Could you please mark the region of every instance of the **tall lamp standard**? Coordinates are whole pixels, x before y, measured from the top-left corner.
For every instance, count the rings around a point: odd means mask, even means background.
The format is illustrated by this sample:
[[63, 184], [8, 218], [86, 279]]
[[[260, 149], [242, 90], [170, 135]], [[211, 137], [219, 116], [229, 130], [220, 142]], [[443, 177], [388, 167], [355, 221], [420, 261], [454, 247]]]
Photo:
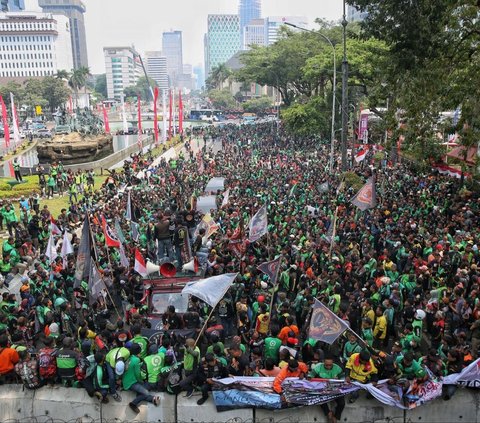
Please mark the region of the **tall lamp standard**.
[[335, 104], [336, 98], [335, 94], [336, 80], [336, 55], [335, 48], [332, 42], [328, 37], [321, 33], [303, 28], [289, 22], [285, 22], [286, 25], [290, 26], [303, 31], [308, 32], [318, 35], [324, 39], [332, 47], [333, 53], [333, 59], [334, 63], [333, 68], [333, 83], [332, 96], [333, 94], [332, 103], [332, 109], [331, 132], [330, 159], [329, 164], [329, 169], [331, 173], [333, 170], [334, 157], [335, 133]]

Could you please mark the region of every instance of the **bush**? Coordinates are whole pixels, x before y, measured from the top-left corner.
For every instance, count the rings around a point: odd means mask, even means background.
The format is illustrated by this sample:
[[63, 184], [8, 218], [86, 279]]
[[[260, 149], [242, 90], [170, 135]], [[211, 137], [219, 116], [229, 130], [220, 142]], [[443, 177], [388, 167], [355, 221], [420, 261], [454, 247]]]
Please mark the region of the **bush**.
[[12, 188], [13, 191], [25, 191], [30, 190], [39, 189], [39, 187], [38, 183], [34, 182], [25, 182], [27, 183], [23, 183], [15, 185]]
[[12, 191], [4, 190], [0, 190], [0, 199], [12, 199], [19, 198], [23, 195], [25, 196], [29, 196], [32, 194], [37, 192], [40, 193], [40, 190], [33, 190], [29, 189], [25, 191], [16, 191], [10, 190]]
[[0, 191], [10, 191], [12, 190], [12, 186], [7, 183], [3, 182], [0, 182]]

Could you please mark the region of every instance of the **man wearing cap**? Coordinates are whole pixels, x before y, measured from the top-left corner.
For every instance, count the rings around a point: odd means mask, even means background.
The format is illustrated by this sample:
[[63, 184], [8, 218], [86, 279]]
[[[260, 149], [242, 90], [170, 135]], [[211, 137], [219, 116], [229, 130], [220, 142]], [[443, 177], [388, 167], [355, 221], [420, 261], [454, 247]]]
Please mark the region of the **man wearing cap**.
[[57, 373], [61, 380], [64, 385], [70, 387], [73, 383], [76, 377], [75, 370], [79, 363], [78, 358], [78, 353], [73, 350], [73, 344], [74, 346], [73, 338], [69, 337], [65, 337], [62, 342], [63, 346], [56, 354]]
[[125, 362], [130, 358], [130, 352], [127, 348], [123, 347], [118, 347], [110, 350], [107, 354], [105, 358], [106, 370], [107, 370], [110, 393], [117, 402], [121, 402], [121, 397], [118, 393], [116, 389], [116, 377], [122, 377], [125, 370]]
[[[345, 367], [345, 381], [350, 384], [351, 380], [362, 383], [370, 383], [368, 382], [376, 383], [378, 371], [371, 357], [371, 353], [366, 350], [362, 350], [361, 352], [352, 354]], [[351, 394], [350, 403], [355, 402], [359, 395], [358, 391], [356, 391]]]
[[295, 359], [290, 359], [287, 366], [284, 367], [276, 377], [274, 381], [273, 386], [274, 391], [278, 393], [278, 394], [282, 394], [283, 390], [282, 385], [283, 381], [287, 378], [296, 377], [303, 379], [308, 373], [308, 368], [306, 364], [302, 362], [299, 362]]
[[147, 385], [147, 389], [152, 390], [157, 390], [158, 386], [158, 380], [160, 371], [163, 366], [165, 355], [163, 352], [159, 352], [157, 344], [154, 344], [149, 346], [148, 355], [145, 357], [144, 362], [145, 366], [144, 367], [145, 378]]

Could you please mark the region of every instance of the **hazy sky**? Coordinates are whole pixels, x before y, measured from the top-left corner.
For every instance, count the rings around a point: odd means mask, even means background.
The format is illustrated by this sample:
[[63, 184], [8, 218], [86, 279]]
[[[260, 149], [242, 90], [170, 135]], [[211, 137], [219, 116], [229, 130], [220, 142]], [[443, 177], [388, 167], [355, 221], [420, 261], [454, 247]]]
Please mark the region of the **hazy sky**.
[[[138, 51], [161, 50], [162, 40], [162, 31], [179, 30], [183, 32], [183, 62], [195, 65], [204, 62], [203, 45], [203, 36], [207, 30], [207, 14], [237, 13], [239, 0], [83, 0], [87, 8], [87, 12], [85, 16], [87, 36], [87, 44], [90, 70], [95, 74], [105, 72], [103, 53], [103, 46], [121, 46], [134, 44]], [[334, 20], [340, 19], [342, 11], [342, 0], [262, 0], [262, 16], [307, 16], [310, 27], [314, 28], [314, 20], [318, 17]]]

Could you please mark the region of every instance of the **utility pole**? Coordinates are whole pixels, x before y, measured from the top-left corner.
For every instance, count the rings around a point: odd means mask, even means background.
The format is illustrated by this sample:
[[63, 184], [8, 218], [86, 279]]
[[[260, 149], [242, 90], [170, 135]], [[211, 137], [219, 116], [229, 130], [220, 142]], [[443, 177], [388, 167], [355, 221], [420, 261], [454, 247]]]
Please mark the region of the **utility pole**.
[[[342, 22], [343, 30], [343, 49], [342, 72], [342, 122], [341, 145], [341, 159], [342, 171], [346, 171], [348, 167], [347, 158], [347, 147], [348, 125], [348, 63], [347, 59], [346, 36], [346, 28], [347, 24], [346, 15], [346, 5], [345, 0], [343, 0], [343, 18]], [[353, 149], [352, 152], [353, 155]]]

